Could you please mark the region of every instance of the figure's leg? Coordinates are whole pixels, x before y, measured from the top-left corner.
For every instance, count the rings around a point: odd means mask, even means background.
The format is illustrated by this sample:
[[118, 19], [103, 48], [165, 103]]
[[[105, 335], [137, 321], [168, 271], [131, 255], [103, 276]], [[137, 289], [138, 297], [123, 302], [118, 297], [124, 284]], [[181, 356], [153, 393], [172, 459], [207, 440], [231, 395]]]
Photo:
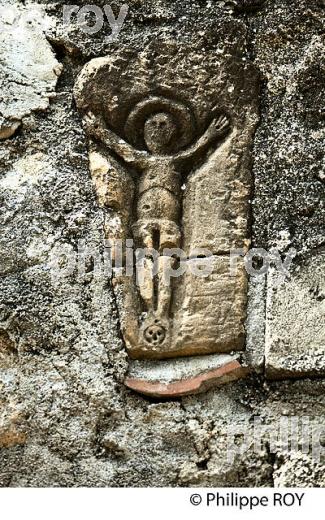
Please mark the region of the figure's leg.
[[137, 247], [152, 249], [155, 247], [154, 240], [154, 234], [155, 222], [144, 219], [139, 220], [132, 226], [134, 238], [135, 238], [136, 246]]
[[178, 225], [173, 221], [160, 219], [150, 221], [143, 219], [136, 222], [133, 227], [133, 231], [136, 244], [148, 250], [146, 258], [142, 257], [141, 262], [137, 262], [138, 282], [141, 297], [146, 305], [148, 310], [151, 310], [162, 318], [168, 319], [172, 293], [170, 281], [170, 273], [175, 267], [176, 259], [165, 253], [164, 249], [175, 249], [179, 248], [181, 235]]
[[157, 312], [159, 316], [168, 319], [170, 308], [172, 295], [171, 278], [171, 271], [175, 269], [176, 260], [177, 259], [171, 256], [172, 251], [169, 251], [169, 256], [167, 250], [164, 255], [164, 250], [168, 249], [170, 250], [179, 248], [181, 235], [178, 225], [174, 222], [169, 220], [161, 220], [159, 228], [159, 250], [161, 255], [158, 260], [157, 307]]
[[169, 220], [162, 219], [159, 224], [159, 250], [160, 254], [164, 255], [164, 249], [180, 248], [181, 235], [179, 227], [176, 222]]
[[137, 282], [139, 289], [140, 295], [148, 311], [154, 310], [155, 302], [154, 270], [157, 253], [155, 253], [154, 246], [154, 222], [143, 219], [138, 221], [132, 226], [136, 247], [136, 260]]
[[166, 256], [160, 256], [158, 260], [158, 272], [157, 276], [158, 280], [157, 287], [158, 294], [157, 295], [157, 315], [161, 318], [168, 319], [169, 315], [171, 300], [172, 293], [171, 286], [171, 281], [170, 272], [174, 267], [176, 261], [175, 258]]
[[155, 301], [154, 288], [154, 282], [153, 275], [154, 263], [152, 259], [145, 257], [137, 261], [136, 268], [136, 272], [137, 284], [139, 288], [140, 295], [145, 304], [148, 311], [153, 309]]

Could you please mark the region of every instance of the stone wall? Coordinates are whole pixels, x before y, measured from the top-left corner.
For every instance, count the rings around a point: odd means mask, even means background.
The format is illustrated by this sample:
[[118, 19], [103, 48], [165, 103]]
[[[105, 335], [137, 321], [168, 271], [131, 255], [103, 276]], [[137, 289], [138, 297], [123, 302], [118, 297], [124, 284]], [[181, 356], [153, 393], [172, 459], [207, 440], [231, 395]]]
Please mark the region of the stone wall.
[[[0, 486], [324, 486], [324, 456], [298, 443], [290, 449], [271, 441], [266, 427], [276, 432], [282, 424], [306, 424], [317, 445], [325, 448], [324, 223], [324, 0], [177, 0], [128, 0], [129, 9], [116, 42], [109, 42], [110, 27], [107, 22], [97, 34], [86, 34], [73, 18], [71, 25], [63, 24], [63, 1], [24, 2], [5, 0], [0, 3], [5, 22], [0, 35], [0, 132], [1, 254], [0, 329]], [[224, 48], [242, 61], [252, 62], [260, 74], [259, 121], [254, 140], [252, 168], [254, 182], [251, 225], [252, 247], [266, 249], [277, 248], [283, 259], [293, 247], [296, 252], [288, 276], [282, 278], [273, 267], [265, 276], [250, 277], [246, 329], [246, 359], [252, 370], [247, 378], [197, 395], [167, 399], [144, 397], [127, 388], [123, 383], [129, 365], [121, 330], [120, 315], [111, 280], [98, 275], [90, 258], [84, 278], [73, 270], [63, 278], [52, 276], [53, 260], [76, 254], [81, 239], [96, 251], [102, 251], [106, 215], [98, 200], [89, 172], [87, 140], [72, 92], [81, 68], [92, 58], [117, 54], [123, 48], [143, 52], [155, 41], [188, 46], [202, 36], [202, 61], [208, 51], [222, 54]], [[258, 416], [262, 425], [259, 449], [253, 446], [240, 450], [243, 434], [253, 433]], [[229, 427], [238, 431], [233, 457], [229, 456]], [[106, 5], [103, 0], [96, 0], [96, 6]], [[123, 2], [115, 2], [116, 13]]]

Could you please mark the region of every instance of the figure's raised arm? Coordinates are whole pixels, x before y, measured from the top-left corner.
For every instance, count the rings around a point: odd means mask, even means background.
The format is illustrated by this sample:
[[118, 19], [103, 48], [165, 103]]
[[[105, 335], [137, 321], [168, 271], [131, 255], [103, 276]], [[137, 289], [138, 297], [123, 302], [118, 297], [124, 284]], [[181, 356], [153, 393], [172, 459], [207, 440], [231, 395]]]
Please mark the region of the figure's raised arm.
[[176, 154], [175, 159], [182, 161], [191, 160], [195, 160], [210, 146], [213, 141], [219, 137], [223, 137], [230, 129], [230, 122], [227, 116], [223, 115], [216, 118], [214, 118], [205, 132], [194, 144], [187, 149]]
[[109, 129], [107, 127], [104, 120], [101, 116], [97, 116], [90, 112], [83, 117], [84, 128], [87, 134], [92, 137], [99, 140], [128, 164], [132, 164], [140, 167], [145, 165], [147, 153], [146, 152], [137, 150]]

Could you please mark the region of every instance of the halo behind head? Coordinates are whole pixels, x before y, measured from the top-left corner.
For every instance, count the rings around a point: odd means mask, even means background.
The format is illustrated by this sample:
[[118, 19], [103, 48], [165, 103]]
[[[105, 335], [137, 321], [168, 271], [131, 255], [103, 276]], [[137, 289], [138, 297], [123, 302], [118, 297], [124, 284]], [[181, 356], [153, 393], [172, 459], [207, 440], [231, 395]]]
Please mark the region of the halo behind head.
[[[150, 126], [154, 126], [154, 123], [159, 123], [158, 119], [161, 119], [160, 123], [165, 123], [166, 127], [165, 133], [161, 128], [160, 138], [167, 140], [168, 132], [170, 133], [170, 139], [168, 143], [168, 153], [174, 153], [192, 142], [195, 134], [195, 121], [189, 108], [182, 103], [171, 99], [155, 96], [157, 97], [148, 97], [137, 104], [130, 113], [125, 124], [125, 134], [128, 141], [138, 148], [143, 149], [152, 147], [153, 141], [149, 142]], [[154, 133], [151, 137], [154, 138]]]

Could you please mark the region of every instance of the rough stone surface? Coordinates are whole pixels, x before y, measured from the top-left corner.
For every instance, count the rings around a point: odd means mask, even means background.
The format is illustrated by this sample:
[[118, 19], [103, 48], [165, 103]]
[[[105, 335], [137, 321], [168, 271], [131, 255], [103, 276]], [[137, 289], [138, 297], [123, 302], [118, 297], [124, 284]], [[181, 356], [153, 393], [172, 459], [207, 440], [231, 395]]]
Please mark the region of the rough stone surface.
[[56, 83], [63, 67], [56, 59], [54, 53], [46, 39], [42, 29], [51, 25], [50, 20], [40, 6], [36, 4], [30, 4], [26, 6], [21, 6], [17, 3], [6, 2], [0, 2], [1, 16], [0, 53], [3, 58], [0, 65], [0, 89], [6, 93], [0, 100], [0, 139], [9, 138], [21, 124], [21, 120], [35, 110], [44, 110], [48, 107], [50, 98], [54, 97]]
[[324, 252], [320, 251], [318, 253], [309, 257], [302, 266], [298, 266], [292, 274], [290, 280], [281, 280], [281, 276], [273, 272], [269, 273], [267, 302], [265, 351], [266, 361], [266, 373], [268, 377], [274, 378], [278, 377], [282, 378], [307, 375], [325, 375], [325, 277]]
[[[324, 240], [324, 173], [322, 161], [324, 133], [324, 83], [322, 41], [324, 33], [324, 1], [316, 0], [214, 1], [129, 1], [130, 11], [116, 43], [105, 41], [110, 32], [108, 24], [97, 34], [86, 36], [74, 22], [69, 28], [62, 24], [62, 1], [39, 2], [53, 22], [46, 37], [63, 69], [56, 87], [56, 95], [45, 110], [25, 116], [20, 130], [1, 142], [1, 193], [0, 386], [0, 486], [324, 486], [324, 453], [303, 452], [299, 443], [289, 450], [279, 442], [270, 442], [270, 436], [264, 428], [259, 450], [249, 446], [227, 459], [230, 426], [238, 429], [237, 445], [244, 434], [253, 432], [254, 417], [259, 416], [272, 431], [277, 431], [283, 418], [309, 419], [311, 429], [325, 428], [325, 384], [321, 373], [315, 380], [304, 375], [299, 380], [267, 381], [263, 372], [199, 395], [163, 401], [140, 396], [122, 384], [128, 368], [112, 281], [97, 274], [94, 259], [87, 255], [85, 272], [81, 277], [75, 268], [53, 277], [53, 260], [60, 258], [63, 266], [68, 253], [76, 255], [79, 240], [86, 240], [88, 247], [101, 252], [106, 217], [97, 200], [89, 172], [87, 142], [71, 91], [79, 72], [89, 59], [106, 56], [122, 46], [140, 49], [158, 37], [190, 44], [194, 33], [206, 32], [222, 51], [224, 39], [232, 42], [239, 55], [254, 62], [261, 74], [260, 121], [253, 150], [255, 187], [253, 197], [252, 234], [254, 247], [278, 247], [284, 255], [291, 246], [298, 251], [288, 288], [277, 286], [267, 312], [277, 320], [273, 324], [280, 327], [278, 294], [290, 295], [296, 286], [307, 298], [294, 297], [297, 316], [315, 317], [321, 305], [309, 261], [319, 256]], [[265, 293], [262, 289], [250, 294], [254, 305], [248, 308], [247, 344], [257, 357], [264, 356], [264, 325]], [[304, 341], [314, 349], [314, 317], [303, 331]], [[0, 95], [10, 101], [6, 89]], [[257, 342], [250, 340], [257, 333]]]

